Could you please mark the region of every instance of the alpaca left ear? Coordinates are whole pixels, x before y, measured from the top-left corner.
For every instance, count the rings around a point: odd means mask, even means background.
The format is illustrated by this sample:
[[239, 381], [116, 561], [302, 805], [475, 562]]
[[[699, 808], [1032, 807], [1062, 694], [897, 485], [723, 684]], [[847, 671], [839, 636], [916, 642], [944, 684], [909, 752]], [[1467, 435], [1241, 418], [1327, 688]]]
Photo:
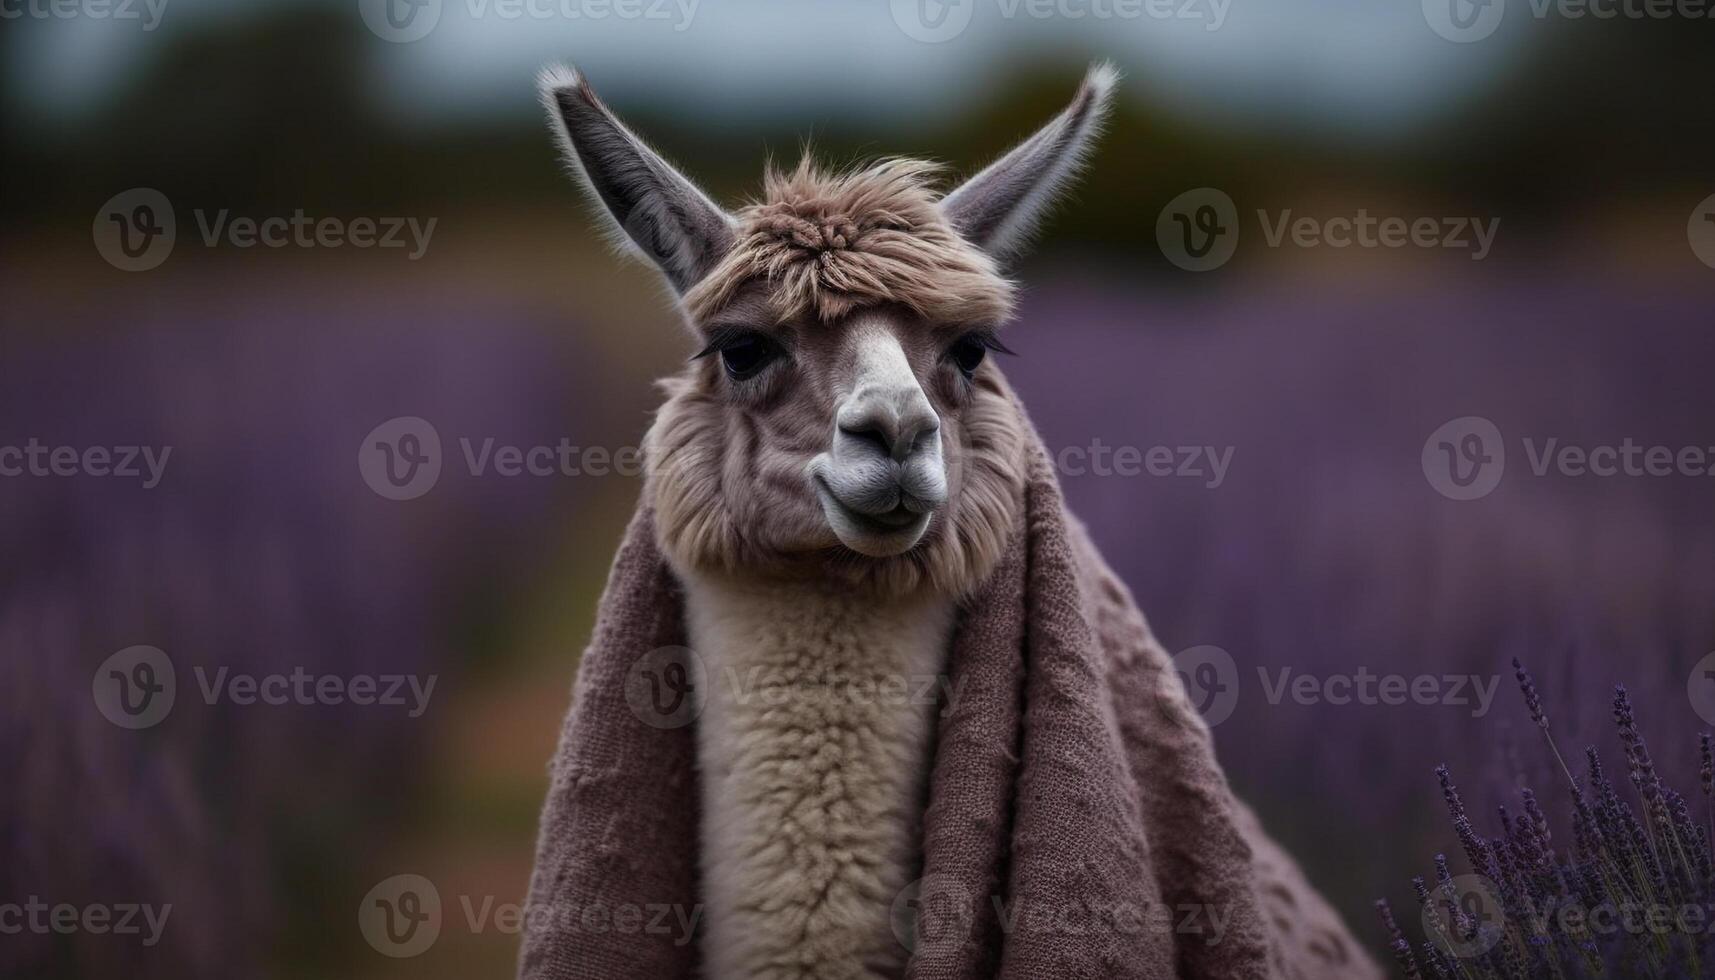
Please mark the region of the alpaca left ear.
[[545, 70], [540, 79], [542, 100], [564, 147], [566, 162], [610, 221], [611, 237], [622, 246], [641, 251], [657, 265], [678, 293], [683, 295], [714, 267], [736, 241], [730, 217], [692, 182], [627, 129], [605, 105], [580, 73], [568, 66]]
[[1109, 62], [1093, 64], [1070, 105], [1053, 120], [1001, 158], [950, 192], [940, 204], [945, 218], [964, 238], [1000, 260], [1014, 256], [1056, 197], [1075, 176], [1098, 135], [1120, 73]]

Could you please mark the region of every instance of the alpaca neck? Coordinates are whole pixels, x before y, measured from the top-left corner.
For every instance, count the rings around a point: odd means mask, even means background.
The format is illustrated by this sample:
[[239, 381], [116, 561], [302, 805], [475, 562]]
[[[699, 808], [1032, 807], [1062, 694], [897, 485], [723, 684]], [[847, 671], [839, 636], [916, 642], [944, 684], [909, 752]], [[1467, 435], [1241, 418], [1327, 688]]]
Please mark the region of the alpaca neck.
[[900, 892], [918, 873], [921, 818], [931, 762], [933, 732], [956, 609], [952, 598], [923, 595], [886, 601], [821, 585], [766, 583], [692, 574], [686, 584], [690, 644], [706, 668], [697, 733], [704, 822], [701, 835], [706, 912], [705, 971], [710, 978], [849, 978], [898, 976], [907, 953], [892, 928], [892, 909]]

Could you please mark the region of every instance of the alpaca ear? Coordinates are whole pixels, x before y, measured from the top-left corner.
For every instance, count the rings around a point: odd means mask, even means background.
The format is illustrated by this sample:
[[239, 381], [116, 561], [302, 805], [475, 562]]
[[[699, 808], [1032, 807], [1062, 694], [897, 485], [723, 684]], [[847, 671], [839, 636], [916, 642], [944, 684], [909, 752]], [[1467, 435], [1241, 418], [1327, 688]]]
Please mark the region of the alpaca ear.
[[681, 296], [707, 274], [734, 244], [733, 220], [695, 185], [627, 129], [600, 100], [581, 73], [567, 66], [544, 70], [539, 81], [542, 99], [550, 117], [550, 126], [561, 139], [566, 162], [611, 220], [610, 231], [616, 244], [641, 251], [657, 265]]
[[1010, 258], [1020, 249], [1055, 198], [1075, 176], [1093, 144], [1109, 106], [1111, 94], [1120, 74], [1109, 62], [1093, 64], [1070, 105], [1054, 119], [995, 162], [950, 192], [941, 203], [944, 216], [962, 236], [998, 259]]

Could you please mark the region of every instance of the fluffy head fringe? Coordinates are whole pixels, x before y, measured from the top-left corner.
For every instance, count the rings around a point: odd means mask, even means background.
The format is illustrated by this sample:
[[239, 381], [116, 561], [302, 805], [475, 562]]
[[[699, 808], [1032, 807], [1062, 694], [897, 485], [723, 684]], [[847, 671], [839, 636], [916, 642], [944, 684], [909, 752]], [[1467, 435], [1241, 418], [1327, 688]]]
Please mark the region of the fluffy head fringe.
[[837, 320], [864, 306], [897, 303], [934, 323], [999, 325], [1011, 316], [1015, 287], [999, 273], [992, 259], [959, 236], [940, 212], [934, 182], [940, 171], [935, 164], [909, 159], [886, 159], [865, 168], [833, 173], [822, 171], [807, 156], [789, 174], [770, 167], [765, 176], [763, 200], [739, 210], [737, 244], [685, 297], [686, 309], [694, 320], [705, 320], [729, 303], [744, 284], [761, 279], [769, 284], [771, 301], [780, 317]]

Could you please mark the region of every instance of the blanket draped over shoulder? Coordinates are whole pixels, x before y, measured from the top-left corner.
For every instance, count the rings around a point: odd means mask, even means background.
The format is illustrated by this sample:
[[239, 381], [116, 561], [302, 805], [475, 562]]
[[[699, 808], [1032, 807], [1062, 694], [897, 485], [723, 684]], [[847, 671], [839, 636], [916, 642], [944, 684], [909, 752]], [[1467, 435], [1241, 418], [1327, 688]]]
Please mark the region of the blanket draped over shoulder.
[[[940, 711], [923, 841], [921, 892], [907, 905], [910, 980], [990, 978], [1370, 978], [1381, 974], [1338, 917], [1234, 794], [1215, 758], [1210, 733], [1128, 593], [1068, 512], [1046, 452], [1033, 436], [1022, 527], [990, 580], [963, 607], [946, 669], [948, 698]], [[698, 784], [693, 726], [659, 727], [643, 722], [625, 697], [629, 671], [653, 650], [687, 645], [681, 589], [656, 543], [652, 513], [645, 505], [632, 520], [612, 569], [551, 771], [524, 933], [520, 975], [531, 979], [697, 977], [698, 943], [687, 932], [698, 913]]]

